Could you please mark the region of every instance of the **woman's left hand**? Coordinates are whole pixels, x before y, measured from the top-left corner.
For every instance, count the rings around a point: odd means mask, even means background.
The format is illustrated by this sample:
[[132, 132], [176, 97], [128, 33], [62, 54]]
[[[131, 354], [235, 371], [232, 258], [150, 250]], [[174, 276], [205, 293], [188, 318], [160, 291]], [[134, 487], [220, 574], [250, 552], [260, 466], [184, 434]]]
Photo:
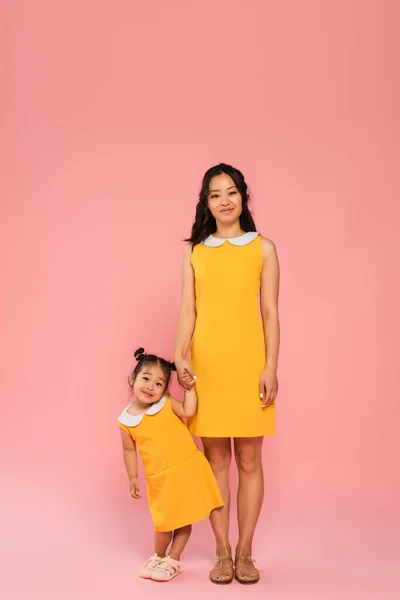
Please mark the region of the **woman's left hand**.
[[277, 373], [275, 369], [266, 368], [261, 375], [259, 384], [260, 398], [262, 402], [262, 406], [266, 407], [270, 405], [275, 401], [278, 391], [278, 384]]

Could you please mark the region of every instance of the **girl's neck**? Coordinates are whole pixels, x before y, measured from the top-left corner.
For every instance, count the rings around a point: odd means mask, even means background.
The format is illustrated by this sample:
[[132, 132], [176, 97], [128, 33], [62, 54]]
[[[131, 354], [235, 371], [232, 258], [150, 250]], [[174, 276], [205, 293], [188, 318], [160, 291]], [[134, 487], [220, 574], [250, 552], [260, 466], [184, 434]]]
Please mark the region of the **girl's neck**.
[[239, 237], [245, 233], [241, 228], [239, 221], [235, 223], [230, 225], [217, 225], [217, 229], [213, 236], [219, 238], [225, 238], [223, 239]]
[[139, 401], [138, 399], [134, 398], [133, 403], [135, 409], [141, 412], [146, 410], [155, 403], [144, 403]]

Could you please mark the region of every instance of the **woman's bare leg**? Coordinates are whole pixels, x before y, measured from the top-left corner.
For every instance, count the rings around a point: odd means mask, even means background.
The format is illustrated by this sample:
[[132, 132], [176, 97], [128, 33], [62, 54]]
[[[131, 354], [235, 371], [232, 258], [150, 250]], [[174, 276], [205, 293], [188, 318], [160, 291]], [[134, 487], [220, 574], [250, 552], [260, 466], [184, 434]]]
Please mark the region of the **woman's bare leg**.
[[239, 474], [239, 482], [237, 503], [238, 515], [239, 539], [236, 551], [236, 555], [251, 556], [253, 539], [263, 501], [264, 493], [264, 484], [262, 462], [262, 449], [263, 437], [255, 438], [234, 438], [235, 455]]
[[216, 552], [218, 556], [231, 556], [231, 549], [229, 541], [229, 523], [230, 501], [229, 473], [232, 451], [230, 438], [202, 438], [205, 455], [209, 462], [215, 475], [217, 481], [224, 501], [224, 506], [213, 510], [210, 516], [210, 520], [213, 530], [216, 542]]

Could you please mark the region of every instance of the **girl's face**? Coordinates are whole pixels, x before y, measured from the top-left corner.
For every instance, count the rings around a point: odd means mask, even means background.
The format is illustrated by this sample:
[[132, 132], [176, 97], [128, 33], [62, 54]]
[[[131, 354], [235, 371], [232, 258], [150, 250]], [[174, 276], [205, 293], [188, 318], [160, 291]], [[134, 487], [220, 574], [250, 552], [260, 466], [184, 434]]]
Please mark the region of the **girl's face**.
[[157, 363], [153, 365], [145, 365], [136, 377], [133, 387], [135, 398], [140, 402], [146, 404], [152, 404], [161, 399], [164, 394], [166, 383], [165, 375], [162, 369]]
[[242, 211], [242, 198], [231, 177], [226, 174], [221, 174], [211, 178], [208, 199], [208, 207], [211, 213], [218, 223], [219, 222], [224, 225], [229, 225], [238, 220]]

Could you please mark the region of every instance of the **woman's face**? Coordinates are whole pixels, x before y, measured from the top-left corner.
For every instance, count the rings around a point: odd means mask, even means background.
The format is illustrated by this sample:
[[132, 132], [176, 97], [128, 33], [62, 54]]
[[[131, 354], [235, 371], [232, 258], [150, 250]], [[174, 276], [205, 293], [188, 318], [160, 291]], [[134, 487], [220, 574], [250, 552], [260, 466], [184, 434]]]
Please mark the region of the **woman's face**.
[[239, 219], [242, 209], [242, 198], [231, 177], [226, 174], [221, 174], [211, 178], [208, 196], [208, 207], [215, 220], [224, 225], [232, 224]]

